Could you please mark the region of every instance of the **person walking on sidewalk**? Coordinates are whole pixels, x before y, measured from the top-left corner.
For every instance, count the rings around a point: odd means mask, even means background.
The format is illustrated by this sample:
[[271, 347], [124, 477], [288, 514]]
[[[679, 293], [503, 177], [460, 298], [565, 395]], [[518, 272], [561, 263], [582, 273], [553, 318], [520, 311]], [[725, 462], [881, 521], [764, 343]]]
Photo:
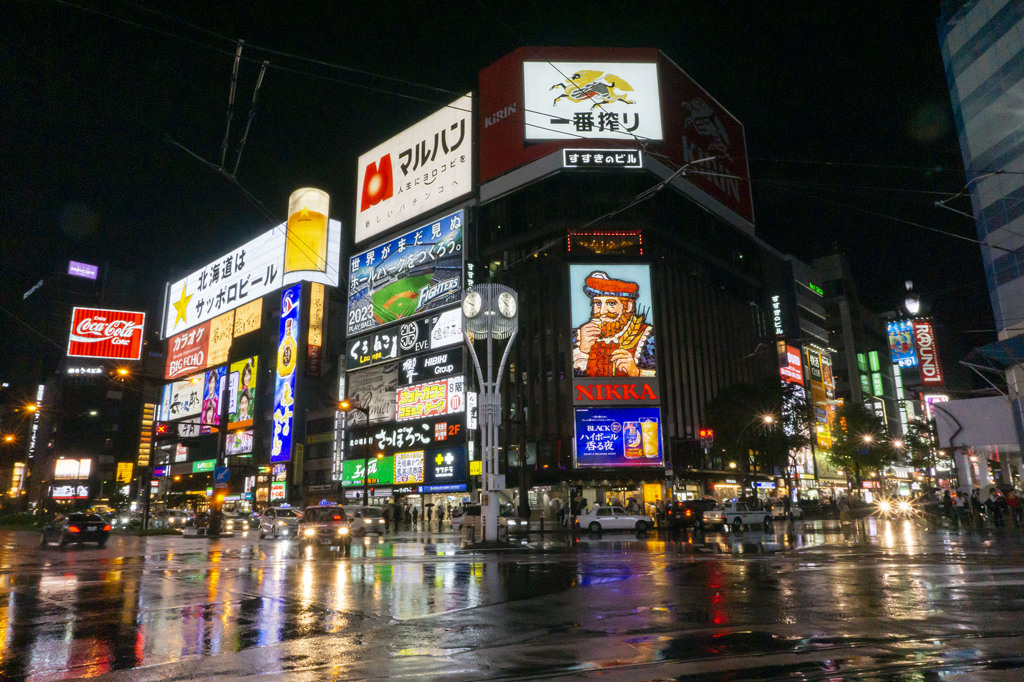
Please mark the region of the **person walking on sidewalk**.
[[418, 523], [419, 511], [418, 507], [414, 506], [412, 508], [412, 524], [414, 528]]
[[443, 532], [443, 523], [445, 516], [445, 507], [442, 505], [438, 505], [437, 510], [438, 530]]

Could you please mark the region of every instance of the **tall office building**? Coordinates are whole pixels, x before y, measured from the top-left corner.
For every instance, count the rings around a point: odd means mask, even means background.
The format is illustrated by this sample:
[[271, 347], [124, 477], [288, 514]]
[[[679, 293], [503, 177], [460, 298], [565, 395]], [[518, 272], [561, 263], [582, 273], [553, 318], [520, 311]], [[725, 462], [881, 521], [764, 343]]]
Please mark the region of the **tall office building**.
[[985, 242], [981, 248], [999, 342], [980, 350], [994, 366], [1004, 369], [1019, 439], [1024, 440], [1024, 335], [1024, 161], [1024, 39], [1024, 4], [1016, 0], [945, 0], [937, 26], [979, 239]]

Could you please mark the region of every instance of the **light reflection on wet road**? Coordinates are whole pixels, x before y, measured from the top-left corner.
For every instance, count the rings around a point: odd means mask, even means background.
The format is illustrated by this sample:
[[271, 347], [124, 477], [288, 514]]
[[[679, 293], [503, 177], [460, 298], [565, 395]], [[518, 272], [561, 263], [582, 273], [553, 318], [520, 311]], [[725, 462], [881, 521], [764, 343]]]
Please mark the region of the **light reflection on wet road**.
[[924, 529], [914, 522], [869, 520], [846, 528], [819, 522], [778, 528], [775, 535], [749, 532], [737, 538], [710, 535], [706, 542], [652, 535], [583, 536], [575, 543], [532, 541], [530, 547], [486, 553], [463, 551], [455, 535], [403, 535], [355, 544], [350, 556], [306, 550], [249, 536], [211, 540], [174, 537], [113, 537], [105, 549], [38, 549], [37, 535], [21, 532], [0, 533], [0, 678], [59, 679], [108, 674], [134, 680], [273, 674], [344, 679], [445, 676], [452, 679], [577, 677], [603, 671], [619, 679], [683, 678], [729, 673], [735, 679], [813, 678], [924, 679], [937, 673], [964, 673], [968, 678], [1017, 679], [1024, 677], [1024, 548], [1020, 532], [974, 535]]

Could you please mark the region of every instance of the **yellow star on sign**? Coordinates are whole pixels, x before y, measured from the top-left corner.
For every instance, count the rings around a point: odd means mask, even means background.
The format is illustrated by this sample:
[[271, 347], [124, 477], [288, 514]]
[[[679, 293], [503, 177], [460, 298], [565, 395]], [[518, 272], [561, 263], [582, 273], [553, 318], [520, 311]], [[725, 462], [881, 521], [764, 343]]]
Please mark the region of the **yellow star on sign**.
[[176, 327], [179, 321], [182, 322], [187, 322], [187, 308], [193, 295], [187, 295], [186, 296], [184, 286], [182, 290], [182, 295], [180, 300], [172, 303], [177, 313], [174, 325]]

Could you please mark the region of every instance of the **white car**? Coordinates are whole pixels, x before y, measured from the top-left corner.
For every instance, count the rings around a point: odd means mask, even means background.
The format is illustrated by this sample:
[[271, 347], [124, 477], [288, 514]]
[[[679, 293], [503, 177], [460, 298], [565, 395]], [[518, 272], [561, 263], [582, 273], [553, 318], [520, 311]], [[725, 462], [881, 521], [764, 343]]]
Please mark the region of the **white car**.
[[301, 512], [291, 507], [268, 507], [260, 517], [259, 534], [260, 539], [268, 536], [274, 539], [295, 538], [297, 534], [299, 521], [302, 516]]
[[731, 502], [726, 504], [720, 509], [705, 511], [703, 517], [705, 525], [713, 525], [719, 523], [737, 533], [742, 532], [744, 526], [761, 526], [766, 533], [772, 532], [773, 524], [773, 518], [770, 510], [759, 509], [746, 503], [736, 502]]
[[157, 512], [151, 520], [150, 527], [157, 529], [170, 529], [183, 530], [186, 523], [195, 516], [189, 511], [178, 509], [166, 509]]
[[634, 530], [640, 532], [646, 531], [655, 525], [651, 516], [639, 514], [634, 514], [619, 506], [608, 506], [600, 505], [588, 509], [583, 513], [576, 516], [579, 527], [597, 533], [606, 530]]
[[349, 526], [353, 535], [360, 536], [372, 533], [383, 535], [386, 530], [386, 521], [383, 510], [379, 507], [371, 506], [345, 505], [343, 508], [348, 519]]

